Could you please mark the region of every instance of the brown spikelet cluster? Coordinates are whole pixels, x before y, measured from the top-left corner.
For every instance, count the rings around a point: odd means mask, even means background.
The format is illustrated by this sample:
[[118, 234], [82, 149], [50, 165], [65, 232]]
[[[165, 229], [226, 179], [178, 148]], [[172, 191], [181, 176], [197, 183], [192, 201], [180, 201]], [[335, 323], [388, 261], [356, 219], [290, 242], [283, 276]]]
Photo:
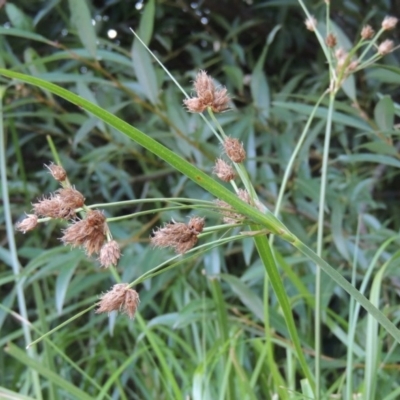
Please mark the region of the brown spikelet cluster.
[[304, 21], [306, 28], [310, 31], [315, 31], [317, 25], [317, 21], [315, 17], [313, 16], [311, 16]]
[[232, 161], [236, 163], [240, 163], [244, 161], [246, 157], [246, 152], [244, 148], [242, 143], [237, 139], [235, 138], [228, 137], [224, 140], [223, 147], [226, 154]]
[[337, 42], [337, 39], [335, 35], [331, 33], [329, 33], [326, 38], [325, 41], [328, 47], [332, 48], [336, 46]]
[[69, 219], [76, 217], [75, 209], [83, 207], [85, 198], [79, 191], [71, 187], [66, 187], [58, 190], [48, 198], [45, 198], [36, 203], [33, 203], [33, 208], [34, 212], [37, 216], [54, 218]]
[[372, 39], [375, 34], [375, 32], [373, 28], [369, 25], [367, 25], [363, 27], [361, 31], [361, 36], [363, 40], [367, 40]]
[[382, 22], [382, 24], [381, 25], [384, 30], [391, 30], [395, 28], [398, 22], [398, 19], [395, 17], [390, 16], [386, 16]]
[[194, 82], [194, 88], [198, 97], [189, 98], [183, 101], [189, 112], [201, 113], [209, 107], [214, 112], [218, 113], [227, 110], [230, 99], [226, 88], [217, 88], [212, 79], [205, 71], [199, 71]]
[[104, 243], [106, 234], [108, 230], [108, 228], [104, 214], [98, 210], [89, 210], [84, 219], [75, 221], [67, 228], [64, 231], [61, 240], [64, 244], [68, 244], [74, 247], [83, 247], [85, 250], [88, 257], [94, 253], [99, 253]]
[[54, 179], [60, 182], [64, 182], [67, 178], [67, 176], [66, 172], [63, 167], [60, 166], [53, 163], [48, 164], [50, 165], [45, 165], [46, 169], [47, 168]]
[[128, 284], [124, 283], [119, 284], [115, 284], [111, 290], [102, 295], [100, 300], [98, 303], [98, 307], [96, 310], [96, 314], [103, 313], [109, 313], [113, 311], [118, 311], [124, 313], [129, 316], [129, 318], [133, 319], [136, 313], [140, 301], [139, 295], [135, 290], [128, 288]]
[[196, 217], [192, 217], [188, 223], [188, 224], [173, 222], [167, 224], [163, 227], [153, 232], [153, 236], [151, 238], [151, 242], [154, 247], [172, 247], [177, 254], [183, 254], [194, 247], [197, 242], [199, 234], [203, 231], [204, 225], [204, 218]]
[[229, 182], [235, 178], [236, 174], [234, 170], [231, 165], [230, 165], [220, 158], [218, 158], [213, 169], [213, 173], [221, 180], [225, 182]]
[[378, 53], [382, 56], [386, 55], [392, 52], [394, 47], [394, 43], [392, 40], [388, 39], [385, 40], [379, 44], [378, 49]]
[[103, 245], [100, 250], [99, 260], [100, 262], [101, 267], [107, 268], [108, 267], [112, 265], [116, 265], [120, 257], [120, 248], [118, 244], [115, 240], [111, 240]]
[[33, 214], [27, 214], [26, 218], [25, 218], [16, 225], [16, 229], [21, 232], [25, 234], [28, 231], [32, 230], [36, 227], [38, 223], [38, 219], [37, 215]]

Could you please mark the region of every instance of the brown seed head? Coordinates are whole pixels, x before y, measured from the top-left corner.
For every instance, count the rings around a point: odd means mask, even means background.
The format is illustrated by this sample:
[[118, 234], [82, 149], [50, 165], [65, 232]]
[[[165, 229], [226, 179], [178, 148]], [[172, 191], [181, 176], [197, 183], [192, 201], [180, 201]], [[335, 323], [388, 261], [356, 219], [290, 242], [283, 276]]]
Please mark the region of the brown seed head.
[[50, 198], [45, 198], [36, 203], [33, 204], [34, 213], [39, 216], [54, 218], [70, 219], [76, 217], [75, 209], [82, 207], [85, 199], [81, 193], [75, 189], [69, 187], [60, 189], [53, 194], [50, 195]]
[[394, 29], [397, 24], [398, 20], [396, 17], [386, 16], [382, 22], [382, 28], [385, 30], [390, 30]]
[[236, 175], [234, 170], [231, 165], [230, 165], [223, 160], [219, 158], [218, 160], [217, 158], [215, 165], [213, 169], [213, 173], [220, 179], [225, 182], [228, 182], [234, 179]]
[[203, 230], [205, 223], [205, 222], [204, 218], [200, 217], [193, 217], [189, 220], [188, 225], [189, 229], [191, 229], [196, 235], [200, 234]]
[[32, 230], [36, 227], [38, 223], [38, 219], [37, 215], [31, 214], [27, 214], [26, 218], [21, 221], [16, 225], [16, 229], [19, 231], [23, 232], [24, 234], [28, 231]]
[[383, 56], [388, 54], [393, 51], [394, 46], [394, 42], [391, 40], [388, 39], [384, 41], [378, 46], [378, 53]]
[[224, 88], [216, 88], [212, 78], [204, 71], [200, 71], [197, 75], [194, 84], [194, 88], [198, 96], [189, 99], [185, 99], [184, 103], [189, 112], [200, 113], [210, 107], [213, 112], [221, 112], [227, 110], [230, 99], [226, 89]]
[[97, 314], [102, 313], [109, 313], [112, 311], [119, 311], [128, 315], [131, 319], [134, 318], [137, 309], [140, 301], [139, 295], [135, 290], [128, 288], [128, 284], [124, 283], [119, 284], [115, 284], [112, 289], [101, 296], [101, 299], [98, 303], [98, 307], [96, 311]]
[[101, 267], [108, 268], [106, 267], [112, 266], [110, 265], [116, 266], [121, 254], [120, 252], [120, 248], [118, 244], [115, 240], [111, 240], [103, 245], [100, 250], [100, 254], [99, 259]]
[[326, 40], [325, 40], [328, 47], [331, 48], [335, 47], [337, 43], [337, 39], [335, 35], [331, 33], [326, 37]]
[[59, 197], [63, 207], [69, 213], [73, 213], [75, 216], [75, 209], [83, 207], [85, 200], [84, 196], [76, 189], [71, 187], [59, 189], [56, 193]]
[[60, 182], [63, 182], [67, 177], [66, 171], [60, 166], [53, 163], [49, 164], [51, 165], [45, 165], [45, 166], [49, 171], [51, 175], [52, 175], [54, 179]]
[[197, 75], [194, 84], [194, 88], [197, 94], [197, 97], [207, 104], [211, 104], [214, 98], [214, 94], [216, 89], [215, 85], [211, 77], [205, 71], [201, 70]]
[[89, 210], [84, 219], [76, 221], [63, 231], [64, 234], [60, 240], [65, 244], [69, 244], [73, 247], [83, 246], [88, 256], [94, 253], [99, 253], [103, 245], [108, 228], [104, 214], [98, 210]]
[[153, 236], [151, 238], [152, 245], [156, 247], [172, 247], [177, 254], [183, 254], [195, 246], [198, 240], [197, 236], [202, 230], [204, 226], [204, 219], [197, 217], [195, 217], [190, 220], [188, 225], [181, 223], [172, 222], [167, 224], [163, 227], [153, 232]]
[[374, 34], [375, 36], [375, 32], [374, 29], [369, 25], [367, 25], [363, 27], [361, 32], [361, 36], [363, 40], [367, 40], [373, 38]]
[[223, 146], [226, 154], [233, 162], [238, 163], [244, 161], [246, 157], [246, 153], [243, 146], [239, 141], [239, 140], [235, 138], [227, 137], [224, 142]]
[[315, 31], [317, 25], [317, 21], [315, 17], [314, 16], [310, 16], [312, 17], [306, 19], [304, 22], [306, 26], [307, 29], [311, 31]]

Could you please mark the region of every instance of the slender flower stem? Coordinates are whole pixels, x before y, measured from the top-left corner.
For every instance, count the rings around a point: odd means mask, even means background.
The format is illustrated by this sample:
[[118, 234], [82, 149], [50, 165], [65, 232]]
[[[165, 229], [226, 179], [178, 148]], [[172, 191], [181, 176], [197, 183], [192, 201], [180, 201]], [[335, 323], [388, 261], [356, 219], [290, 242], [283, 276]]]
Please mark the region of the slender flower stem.
[[274, 214], [277, 217], [279, 217], [282, 205], [284, 195], [286, 190], [287, 184], [292, 173], [294, 164], [297, 157], [305, 140], [311, 124], [318, 109], [320, 104], [328, 92], [329, 91], [325, 91], [320, 97], [314, 107], [301, 134], [299, 139], [289, 161], [285, 170], [284, 176], [281, 183], [279, 192], [275, 207]]
[[[351, 398], [353, 393], [353, 350], [354, 336], [349, 333], [348, 338], [347, 354], [346, 369], [346, 398]], [[356, 237], [354, 254], [353, 261], [351, 283], [355, 288], [356, 282], [356, 277], [358, 257], [359, 244], [360, 236], [360, 229], [362, 218], [362, 214], [360, 214], [358, 218], [357, 232]], [[355, 324], [354, 317], [354, 313], [355, 301], [353, 297], [350, 297], [349, 310], [349, 331], [351, 330], [351, 326]]]
[[[325, 136], [321, 175], [321, 181], [319, 207], [317, 241], [317, 255], [321, 258], [323, 247], [324, 221], [324, 214], [326, 193], [328, 164], [333, 115], [335, 97], [335, 93], [331, 93], [329, 99], [329, 103], [326, 127]], [[317, 266], [316, 270], [315, 289], [315, 296], [316, 300], [315, 305], [315, 366], [316, 388], [316, 399], [319, 400], [321, 393], [321, 330], [321, 308], [322, 304], [321, 293], [321, 269]]]
[[[184, 205], [182, 206], [164, 207], [133, 213], [117, 217], [113, 217], [107, 218], [107, 222], [114, 222], [123, 220], [137, 217], [145, 215], [152, 214], [159, 212], [171, 211], [172, 210], [178, 210], [191, 209], [194, 207], [189, 205], [185, 206]], [[197, 206], [196, 209], [204, 209], [209, 210], [211, 206], [207, 205], [203, 205], [205, 206]], [[215, 204], [214, 207], [215, 209]]]
[[[334, 67], [331, 61], [330, 51], [326, 45], [324, 39], [321, 34], [316, 27], [314, 31], [314, 32], [321, 47], [329, 64], [330, 75], [335, 77], [335, 72]], [[303, 0], [298, 0], [299, 3], [307, 17], [307, 18], [311, 19], [312, 17], [304, 3]]]
[[370, 41], [362, 53], [359, 58], [360, 63], [364, 57], [373, 46], [374, 46], [378, 39], [384, 31], [384, 30], [382, 27], [374, 37], [373, 40]]
[[202, 205], [214, 205], [212, 201], [201, 200], [185, 198], [147, 198], [145, 199], [138, 199], [106, 203], [99, 203], [86, 206], [90, 209], [97, 208], [102, 208], [122, 206], [139, 204], [160, 202], [171, 203], [181, 204], [182, 203], [190, 203]]
[[[244, 236], [240, 234], [226, 238], [219, 239], [196, 247], [186, 252], [184, 257], [180, 254], [173, 257], [162, 263], [150, 270], [146, 272], [128, 285], [129, 289], [148, 279], [168, 270], [172, 269], [191, 258], [196, 257], [205, 252], [210, 250], [215, 247], [220, 246], [229, 242], [236, 240], [242, 240]], [[173, 264], [169, 265], [171, 262], [175, 262]]]

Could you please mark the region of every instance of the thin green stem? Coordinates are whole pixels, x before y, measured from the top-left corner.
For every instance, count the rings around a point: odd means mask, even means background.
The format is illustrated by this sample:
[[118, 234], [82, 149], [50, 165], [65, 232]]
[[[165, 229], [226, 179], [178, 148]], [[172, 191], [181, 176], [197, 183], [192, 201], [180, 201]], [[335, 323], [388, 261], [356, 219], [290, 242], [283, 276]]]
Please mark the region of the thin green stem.
[[176, 204], [186, 203], [199, 204], [213, 206], [214, 208], [215, 204], [211, 201], [201, 200], [186, 198], [147, 198], [143, 199], [137, 199], [115, 202], [103, 203], [91, 204], [86, 207], [90, 209], [97, 208], [102, 208], [122, 206], [139, 204], [160, 202], [171, 203], [178, 203]]
[[382, 27], [378, 32], [368, 44], [366, 47], [363, 51], [359, 58], [360, 63], [362, 60], [368, 52], [375, 44], [381, 35], [384, 31], [384, 30]]
[[[145, 215], [152, 214], [159, 212], [162, 212], [176, 210], [193, 209], [193, 207], [189, 205], [186, 206], [182, 205], [183, 206], [164, 207], [133, 213], [117, 217], [113, 217], [107, 218], [107, 222], [114, 222], [123, 220], [137, 217]], [[196, 209], [204, 209], [209, 210], [211, 206], [197, 206]]]
[[[353, 350], [354, 336], [349, 333], [348, 338], [347, 354], [346, 371], [346, 398], [351, 398], [353, 394]], [[356, 274], [357, 270], [358, 254], [360, 235], [360, 229], [361, 225], [362, 215], [360, 214], [358, 218], [357, 231], [356, 237], [354, 254], [353, 261], [351, 282], [354, 287], [356, 283]], [[353, 297], [350, 297], [349, 310], [349, 320], [348, 324], [350, 328], [355, 323], [354, 318], [355, 309], [354, 311], [355, 302]]]
[[[320, 192], [319, 205], [318, 225], [317, 240], [317, 255], [321, 258], [323, 249], [324, 219], [325, 204], [329, 155], [330, 143], [332, 127], [332, 123], [335, 95], [331, 92], [329, 99], [329, 103], [326, 128], [322, 163]], [[321, 393], [321, 321], [321, 308], [322, 304], [321, 293], [321, 269], [316, 267], [315, 288], [315, 360], [316, 393], [316, 400], [320, 399]]]
[[[330, 75], [335, 77], [335, 71], [332, 62], [329, 49], [328, 48], [325, 43], [324, 39], [321, 34], [318, 30], [317, 26], [314, 32], [321, 47], [329, 64]], [[312, 17], [304, 3], [303, 0], [298, 0], [299, 3], [302, 8], [308, 19], [311, 19]]]
[[283, 199], [287, 186], [290, 177], [292, 173], [294, 164], [297, 157], [305, 140], [310, 127], [316, 113], [318, 109], [320, 104], [328, 92], [329, 91], [325, 91], [320, 97], [314, 107], [309, 117], [292, 154], [286, 168], [281, 184], [278, 196], [275, 207], [274, 214], [277, 217], [279, 217], [283, 201]]
[[73, 315], [71, 318], [56, 326], [56, 327], [49, 331], [44, 334], [37, 339], [30, 343], [25, 347], [28, 349], [32, 348], [31, 347], [52, 334], [76, 319], [85, 314], [91, 310], [96, 307], [97, 303], [92, 305], [79, 313]]
[[217, 240], [196, 247], [186, 252], [184, 257], [180, 254], [173, 257], [169, 259], [148, 271], [130, 283], [128, 287], [133, 287], [150, 278], [156, 276], [161, 273], [174, 268], [181, 264], [186, 262], [192, 258], [197, 257], [201, 254], [214, 248], [230, 242], [235, 240], [239, 240], [243, 239], [243, 235], [230, 236], [230, 237]]

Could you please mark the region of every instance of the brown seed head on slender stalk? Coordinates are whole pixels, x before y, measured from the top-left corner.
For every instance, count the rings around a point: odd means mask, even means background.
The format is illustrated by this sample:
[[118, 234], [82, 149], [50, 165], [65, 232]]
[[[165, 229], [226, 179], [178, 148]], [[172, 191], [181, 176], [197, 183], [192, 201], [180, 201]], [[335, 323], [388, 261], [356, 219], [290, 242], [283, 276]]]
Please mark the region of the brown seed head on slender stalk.
[[226, 88], [217, 88], [212, 79], [205, 71], [200, 71], [197, 75], [194, 84], [194, 88], [198, 96], [184, 100], [184, 103], [189, 112], [200, 113], [210, 107], [212, 111], [218, 113], [227, 110], [230, 99]]
[[337, 43], [337, 39], [335, 35], [333, 33], [329, 33], [327, 36], [325, 41], [328, 47], [331, 48], [335, 47]]
[[105, 235], [108, 229], [105, 216], [100, 210], [89, 210], [84, 219], [73, 222], [70, 226], [63, 231], [63, 235], [60, 240], [65, 244], [69, 244], [73, 247], [77, 247], [82, 246], [85, 250], [88, 257], [94, 253], [99, 253], [105, 241]]
[[85, 200], [84, 196], [77, 190], [71, 187], [64, 188], [60, 189], [55, 193], [59, 197], [66, 214], [70, 214], [71, 216], [75, 216], [75, 209], [83, 207]]
[[118, 311], [124, 313], [129, 316], [129, 318], [133, 319], [136, 313], [140, 301], [139, 295], [135, 290], [128, 288], [128, 284], [124, 283], [119, 284], [115, 284], [110, 291], [107, 292], [102, 295], [100, 300], [98, 303], [98, 307], [96, 310], [96, 314], [103, 313], [109, 313], [113, 311]]
[[116, 266], [121, 255], [120, 250], [120, 248], [118, 244], [115, 240], [111, 240], [103, 245], [100, 250], [100, 254], [99, 259], [101, 267], [108, 268], [106, 267], [112, 266], [110, 265]]
[[393, 50], [394, 46], [394, 42], [391, 40], [388, 39], [379, 44], [378, 49], [378, 53], [382, 56], [389, 54]]
[[69, 187], [60, 189], [53, 194], [51, 194], [49, 198], [45, 198], [36, 203], [33, 204], [34, 213], [39, 216], [54, 218], [70, 219], [76, 216], [75, 209], [83, 207], [85, 199], [81, 193], [73, 188]]
[[47, 168], [54, 179], [60, 182], [64, 182], [67, 177], [66, 171], [60, 166], [53, 163], [50, 163], [50, 165], [45, 165], [46, 169]]
[[204, 218], [195, 216], [190, 219], [188, 223], [188, 227], [193, 233], [197, 235], [201, 233], [203, 230], [205, 225], [205, 221]]
[[51, 194], [49, 198], [43, 198], [36, 203], [32, 203], [34, 213], [38, 216], [41, 217], [60, 218], [64, 218], [63, 210], [61, 202], [59, 196]]
[[204, 225], [204, 219], [199, 217], [192, 217], [188, 224], [172, 222], [167, 224], [163, 227], [153, 232], [153, 236], [151, 238], [151, 242], [153, 246], [162, 248], [167, 247], [172, 247], [177, 254], [183, 254], [195, 246], [198, 240], [197, 236], [202, 232]]
[[372, 39], [375, 34], [375, 32], [373, 28], [369, 25], [367, 25], [363, 27], [361, 31], [361, 36], [363, 40], [367, 40]]
[[38, 223], [38, 219], [37, 215], [31, 214], [27, 214], [26, 218], [25, 218], [16, 225], [16, 229], [21, 232], [25, 234], [28, 231], [32, 230], [36, 227]]
[[220, 179], [225, 182], [228, 182], [234, 179], [236, 176], [235, 172], [231, 165], [230, 165], [223, 160], [219, 158], [218, 158], [213, 169], [213, 173]]
[[382, 22], [382, 25], [381, 25], [384, 30], [391, 30], [395, 28], [397, 24], [398, 20], [396, 17], [388, 16], [386, 16]]
[[229, 137], [228, 137], [224, 140], [223, 147], [226, 154], [232, 161], [236, 163], [240, 163], [244, 161], [246, 157], [246, 152], [244, 148], [242, 143], [240, 143], [238, 139]]
[[304, 21], [306, 28], [310, 31], [315, 31], [317, 25], [317, 21], [315, 17], [313, 16], [311, 16]]

